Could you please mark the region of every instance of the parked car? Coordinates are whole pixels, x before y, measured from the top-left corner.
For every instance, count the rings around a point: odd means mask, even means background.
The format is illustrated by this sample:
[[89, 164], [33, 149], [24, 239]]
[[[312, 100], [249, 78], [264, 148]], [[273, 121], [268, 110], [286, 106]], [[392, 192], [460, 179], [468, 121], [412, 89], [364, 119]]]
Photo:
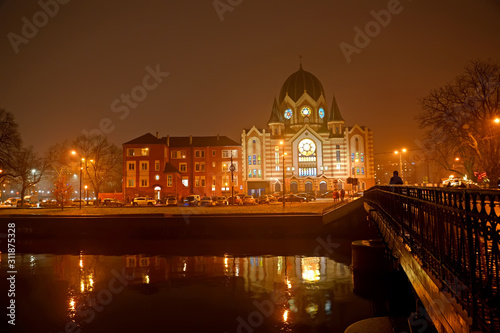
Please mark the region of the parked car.
[[152, 206], [157, 204], [155, 203], [157, 203], [155, 199], [150, 197], [135, 197], [132, 202], [133, 206]]
[[320, 196], [323, 198], [333, 198], [333, 192], [335, 191], [327, 191], [323, 193]]
[[199, 195], [189, 195], [191, 196], [187, 196], [184, 200], [184, 206], [199, 206], [201, 200]]
[[20, 206], [21, 204], [21, 199], [19, 198], [8, 198], [4, 203], [5, 205], [9, 205], [15, 207]]
[[243, 205], [255, 205], [256, 203], [255, 198], [251, 195], [246, 195], [245, 197], [244, 195], [242, 202], [243, 200]]
[[[285, 195], [285, 202], [304, 202], [305, 200], [305, 198], [297, 196], [298, 195], [292, 194], [287, 194], [289, 195]], [[279, 201], [282, 202], [282, 198], [279, 198]]]
[[124, 204], [123, 202], [118, 200], [114, 198], [106, 198], [104, 199], [103, 199], [102, 203], [104, 206], [115, 207], [120, 207], [124, 206]]
[[314, 201], [316, 200], [316, 196], [312, 194], [306, 193], [297, 193], [297, 196], [302, 197], [304, 197], [308, 203], [308, 201]]
[[200, 202], [200, 205], [203, 206], [207, 207], [211, 207], [216, 205], [216, 201], [214, 201], [213, 202], [212, 197], [203, 197]]
[[228, 201], [226, 197], [224, 196], [219, 196], [216, 201], [216, 205], [221, 206], [228, 205]]
[[167, 197], [166, 201], [166, 205], [169, 206], [177, 206], [178, 204], [177, 198], [173, 196], [168, 196], [170, 197]]
[[257, 203], [260, 204], [269, 204], [270, 202], [270, 196], [266, 195], [262, 195], [257, 199]]
[[41, 201], [39, 205], [41, 206], [39, 207], [44, 207], [48, 208], [53, 207], [57, 207], [58, 205], [57, 201], [55, 200], [45, 199]]
[[232, 197], [229, 197], [228, 200], [227, 199], [229, 205], [243, 205], [243, 202], [241, 198], [242, 197], [236, 196]]
[[71, 205], [74, 206], [80, 206], [80, 202], [81, 202], [81, 206], [83, 206], [87, 205], [87, 202], [83, 199], [79, 200], [81, 199], [74, 199], [73, 201], [72, 199]]

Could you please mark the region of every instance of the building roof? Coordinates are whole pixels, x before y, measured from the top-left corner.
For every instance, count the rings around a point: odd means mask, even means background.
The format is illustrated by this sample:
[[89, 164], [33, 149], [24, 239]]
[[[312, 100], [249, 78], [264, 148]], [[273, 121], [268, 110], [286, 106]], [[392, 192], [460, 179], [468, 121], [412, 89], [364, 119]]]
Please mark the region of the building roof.
[[268, 124], [275, 123], [283, 123], [284, 121], [283, 116], [279, 110], [277, 102], [275, 97], [272, 109], [271, 116], [268, 122]]
[[124, 143], [125, 144], [163, 144], [164, 142], [160, 139], [156, 137], [150, 133], [146, 133], [146, 134]]
[[180, 171], [171, 164], [167, 162], [165, 165], [164, 170], [163, 172], [166, 173], [180, 173]]
[[226, 136], [209, 136], [197, 137], [193, 136], [181, 137], [164, 137], [158, 138], [150, 133], [147, 133], [139, 137], [124, 143], [125, 144], [163, 144], [173, 148], [182, 147], [187, 147], [191, 146], [196, 147], [228, 146], [240, 146], [240, 144], [234, 141]]
[[[190, 146], [201, 147], [224, 146], [240, 146], [240, 144], [225, 136], [209, 136], [199, 137], [190, 136], [186, 137], [171, 137], [168, 139], [169, 143], [169, 147], [175, 148], [180, 147], [186, 147]], [[167, 141], [166, 137], [163, 138], [163, 140]]]
[[288, 77], [284, 83], [281, 89], [279, 99], [279, 103], [281, 104], [285, 98], [287, 94], [290, 98], [296, 102], [305, 92], [315, 100], [317, 101], [321, 95], [325, 96], [324, 92], [323, 87], [319, 79], [309, 72], [303, 70], [301, 63], [299, 70]]
[[328, 121], [341, 121], [343, 122], [344, 120], [341, 115], [340, 110], [337, 103], [335, 95], [334, 94], [332, 104]]

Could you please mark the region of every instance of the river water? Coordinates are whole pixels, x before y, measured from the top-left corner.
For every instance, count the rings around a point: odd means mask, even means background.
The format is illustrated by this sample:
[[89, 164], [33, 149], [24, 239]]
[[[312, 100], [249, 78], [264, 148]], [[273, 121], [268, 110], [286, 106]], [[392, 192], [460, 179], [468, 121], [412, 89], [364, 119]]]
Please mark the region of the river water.
[[[217, 332], [223, 333], [284, 332], [341, 332], [352, 323], [373, 316], [373, 303], [354, 294], [352, 274], [348, 265], [323, 256], [291, 255], [280, 256], [274, 255], [198, 255], [194, 256], [129, 254], [123, 255], [103, 255], [80, 253], [71, 254], [24, 254], [16, 256], [16, 273], [15, 293], [16, 315], [15, 326], [7, 325], [9, 332]], [[1, 279], [5, 285], [7, 270], [7, 257], [4, 252], [1, 257]], [[2, 293], [6, 293], [7, 287], [2, 287]], [[4, 302], [1, 308], [5, 309], [8, 304]]]

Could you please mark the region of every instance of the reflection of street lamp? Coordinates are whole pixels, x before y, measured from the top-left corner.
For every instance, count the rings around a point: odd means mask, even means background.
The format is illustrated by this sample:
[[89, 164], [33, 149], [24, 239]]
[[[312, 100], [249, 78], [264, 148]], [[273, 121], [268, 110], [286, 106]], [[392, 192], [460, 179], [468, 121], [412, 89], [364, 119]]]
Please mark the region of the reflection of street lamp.
[[[82, 177], [82, 162], [86, 159], [82, 158], [80, 160], [80, 167], [79, 184], [79, 209], [81, 209], [82, 199], [81, 193]], [[73, 150], [71, 153], [73, 155], [77, 155], [77, 152]], [[63, 200], [64, 202], [64, 197]]]
[[399, 155], [399, 161], [401, 177], [403, 176], [402, 161], [402, 153], [406, 153], [407, 150], [404, 148], [400, 151], [402, 152], [397, 151], [393, 152], [398, 155]]

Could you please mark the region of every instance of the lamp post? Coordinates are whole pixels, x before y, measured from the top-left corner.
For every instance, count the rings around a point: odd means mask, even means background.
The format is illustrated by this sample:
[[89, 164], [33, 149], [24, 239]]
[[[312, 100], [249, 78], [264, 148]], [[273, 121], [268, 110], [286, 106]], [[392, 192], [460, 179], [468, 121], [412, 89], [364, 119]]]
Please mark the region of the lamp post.
[[88, 186], [86, 185], [84, 186], [85, 192], [85, 200], [88, 200], [88, 195], [87, 190]]
[[[234, 181], [233, 174], [235, 170], [235, 167], [233, 163], [233, 152], [231, 149], [231, 163], [229, 168], [231, 173], [231, 197], [234, 198]], [[233, 200], [234, 202], [234, 199]]]
[[400, 171], [401, 177], [403, 176], [402, 161], [402, 153], [406, 153], [407, 150], [404, 148], [400, 150], [402, 151], [401, 152], [396, 150], [394, 153], [397, 155], [399, 155], [399, 159]]
[[[82, 199], [81, 191], [82, 183], [82, 162], [86, 159], [82, 158], [80, 160], [80, 165], [79, 182], [79, 209], [81, 209]], [[71, 153], [73, 155], [77, 155], [77, 152], [73, 150]]]
[[34, 194], [35, 190], [34, 187], [35, 179], [36, 169], [32, 169], [33, 181], [32, 195], [31, 193], [32, 197], [35, 193]]

